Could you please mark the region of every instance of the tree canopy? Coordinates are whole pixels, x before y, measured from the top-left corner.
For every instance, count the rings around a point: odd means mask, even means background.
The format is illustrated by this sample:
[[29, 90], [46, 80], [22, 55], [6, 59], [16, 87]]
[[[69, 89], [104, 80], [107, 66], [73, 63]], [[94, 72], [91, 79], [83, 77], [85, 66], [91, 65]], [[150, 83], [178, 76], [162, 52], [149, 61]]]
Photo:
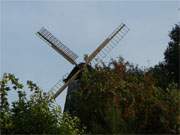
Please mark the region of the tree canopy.
[[180, 123], [179, 114], [180, 110], [179, 108], [180, 104], [179, 99], [180, 95], [180, 91], [178, 90], [177, 85], [173, 83], [167, 88], [165, 90], [155, 85], [155, 79], [152, 74], [147, 71], [143, 71], [134, 66], [129, 64], [122, 61], [113, 61], [111, 66], [96, 67], [93, 73], [86, 70], [86, 71], [80, 81], [81, 86], [79, 90], [73, 93], [71, 101], [71, 108], [69, 113], [74, 116], [79, 117], [83, 125], [87, 126], [87, 132], [94, 134], [100, 134], [137, 133], [179, 133], [179, 129]]
[[157, 80], [157, 85], [164, 88], [168, 87], [169, 84], [173, 82], [178, 84], [179, 89], [180, 87], [180, 80], [179, 75], [180, 77], [180, 70], [179, 72], [180, 66], [179, 67], [180, 61], [180, 25], [178, 24], [176, 24], [175, 27], [174, 26], [169, 34], [170, 39], [170, 43], [169, 41], [168, 46], [164, 53], [164, 61], [160, 62], [159, 64], [154, 67], [151, 68], [151, 73], [152, 71], [154, 75]]
[[[58, 134], [65, 135], [69, 134], [71, 135], [78, 134], [82, 134], [84, 131], [79, 128], [79, 124], [80, 122], [78, 118], [76, 117], [71, 117], [67, 114], [63, 114], [60, 107], [51, 99], [51, 96], [41, 90], [36, 84], [31, 81], [27, 81], [27, 86], [29, 90], [29, 91], [23, 89], [24, 85], [12, 74], [5, 74], [0, 82], [1, 100], [0, 121], [0, 125], [1, 133], [4, 134]], [[16, 92], [18, 95], [18, 99], [14, 101], [13, 101], [11, 105], [8, 100], [9, 96], [8, 95], [9, 91], [11, 91], [15, 94]], [[30, 93], [30, 97], [28, 98], [26, 93]]]

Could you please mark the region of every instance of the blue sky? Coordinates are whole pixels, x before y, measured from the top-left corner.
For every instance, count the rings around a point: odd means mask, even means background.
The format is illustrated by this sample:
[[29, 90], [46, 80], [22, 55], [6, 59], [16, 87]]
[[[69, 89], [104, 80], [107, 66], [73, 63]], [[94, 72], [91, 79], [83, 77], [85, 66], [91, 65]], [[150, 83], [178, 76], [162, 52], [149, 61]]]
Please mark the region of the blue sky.
[[[13, 73], [24, 82], [27, 80], [32, 80], [38, 84], [39, 86], [47, 91], [60, 79], [74, 67], [36, 36], [35, 33], [43, 26], [44, 26], [80, 57], [77, 62], [82, 62], [84, 54], [89, 54], [122, 22], [126, 24], [130, 29], [129, 33], [126, 36], [110, 54], [103, 61], [108, 62], [110, 58], [116, 58], [120, 55], [130, 62], [138, 65], [141, 67], [145, 67], [152, 66], [163, 60], [163, 53], [168, 43], [169, 39], [168, 34], [174, 25], [179, 22], [179, 1], [107, 1], [88, 1], [84, 2], [80, 1], [69, 1], [67, 2], [58, 0], [54, 1], [11, 1], [5, 0], [1, 2], [1, 36], [0, 34], [1, 41], [1, 56], [0, 54], [1, 64], [0, 68], [1, 72], [1, 76], [5, 72]], [[58, 98], [58, 101], [63, 107], [66, 91]]]

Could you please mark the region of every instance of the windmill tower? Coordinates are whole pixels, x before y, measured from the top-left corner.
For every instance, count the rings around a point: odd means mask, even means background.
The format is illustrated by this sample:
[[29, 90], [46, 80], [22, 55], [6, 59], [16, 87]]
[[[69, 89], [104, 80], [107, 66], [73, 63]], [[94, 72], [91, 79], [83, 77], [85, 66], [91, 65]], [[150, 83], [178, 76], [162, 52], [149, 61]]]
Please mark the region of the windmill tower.
[[37, 35], [43, 40], [51, 47], [61, 55], [68, 61], [75, 66], [74, 68], [68, 76], [63, 83], [61, 80], [57, 82], [57, 84], [51, 89], [49, 93], [52, 94], [52, 95], [54, 99], [58, 97], [59, 94], [67, 87], [68, 87], [67, 97], [65, 107], [65, 111], [69, 109], [67, 108], [70, 107], [69, 102], [72, 91], [77, 89], [76, 88], [78, 87], [78, 83], [77, 82], [81, 75], [85, 67], [91, 68], [90, 65], [95, 59], [95, 58], [99, 58], [100, 59], [106, 57], [106, 56], [119, 42], [127, 33], [129, 30], [129, 29], [126, 25], [122, 23], [94, 50], [91, 54], [84, 59], [84, 62], [77, 64], [76, 60], [78, 57], [79, 56], [72, 51], [54, 36], [46, 29], [43, 26], [37, 33]]

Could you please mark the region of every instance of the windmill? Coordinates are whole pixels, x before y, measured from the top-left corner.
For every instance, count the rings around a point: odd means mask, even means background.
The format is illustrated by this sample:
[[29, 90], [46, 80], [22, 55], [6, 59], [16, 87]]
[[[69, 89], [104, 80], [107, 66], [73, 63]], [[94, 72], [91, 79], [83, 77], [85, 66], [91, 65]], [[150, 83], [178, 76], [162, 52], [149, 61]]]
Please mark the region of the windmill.
[[54, 99], [58, 97], [65, 88], [69, 86], [73, 81], [77, 80], [78, 77], [82, 72], [85, 67], [89, 66], [92, 61], [96, 59], [94, 58], [104, 58], [107, 54], [109, 52], [117, 45], [122, 38], [126, 35], [129, 30], [129, 29], [126, 25], [122, 23], [95, 49], [89, 56], [85, 57], [84, 62], [77, 64], [76, 60], [78, 57], [79, 56], [72, 51], [60, 41], [45, 28], [43, 26], [37, 33], [37, 35], [43, 40], [51, 47], [61, 55], [68, 61], [72, 64], [76, 66], [75, 67], [69, 75], [64, 81], [64, 83], [61, 82], [63, 81], [58, 81], [58, 83], [49, 91], [51, 92]]

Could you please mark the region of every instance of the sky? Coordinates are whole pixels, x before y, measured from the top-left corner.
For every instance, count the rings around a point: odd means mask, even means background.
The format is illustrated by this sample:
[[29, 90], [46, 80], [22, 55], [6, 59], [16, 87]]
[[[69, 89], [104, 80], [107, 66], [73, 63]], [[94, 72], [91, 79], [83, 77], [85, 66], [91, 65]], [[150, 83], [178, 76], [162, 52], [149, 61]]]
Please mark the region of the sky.
[[[34, 34], [43, 26], [45, 27], [54, 35], [79, 56], [77, 62], [82, 62], [85, 54], [90, 54], [122, 21], [131, 29], [124, 38], [117, 46], [103, 61], [107, 62], [112, 58], [116, 59], [118, 56], [122, 56], [123, 58], [131, 63], [139, 65], [142, 68], [146, 68], [154, 65], [163, 60], [163, 54], [170, 40], [168, 34], [175, 24], [179, 23], [180, 14], [180, 2], [176, 1], [135, 1], [131, 0], [125, 1], [102, 1], [67, 1], [55, 0], [57, 1], [39, 0], [18, 1], [12, 0], [1, 0], [0, 23], [1, 28], [0, 39], [0, 47], [1, 51], [0, 60], [1, 60], [0, 71], [1, 75], [6, 72], [15, 74], [24, 84], [28, 80], [32, 80], [47, 92], [55, 83], [72, 70], [73, 66]], [[57, 101], [61, 106], [63, 108], [66, 95], [66, 90], [57, 99]], [[16, 98], [12, 94], [11, 98]]]

